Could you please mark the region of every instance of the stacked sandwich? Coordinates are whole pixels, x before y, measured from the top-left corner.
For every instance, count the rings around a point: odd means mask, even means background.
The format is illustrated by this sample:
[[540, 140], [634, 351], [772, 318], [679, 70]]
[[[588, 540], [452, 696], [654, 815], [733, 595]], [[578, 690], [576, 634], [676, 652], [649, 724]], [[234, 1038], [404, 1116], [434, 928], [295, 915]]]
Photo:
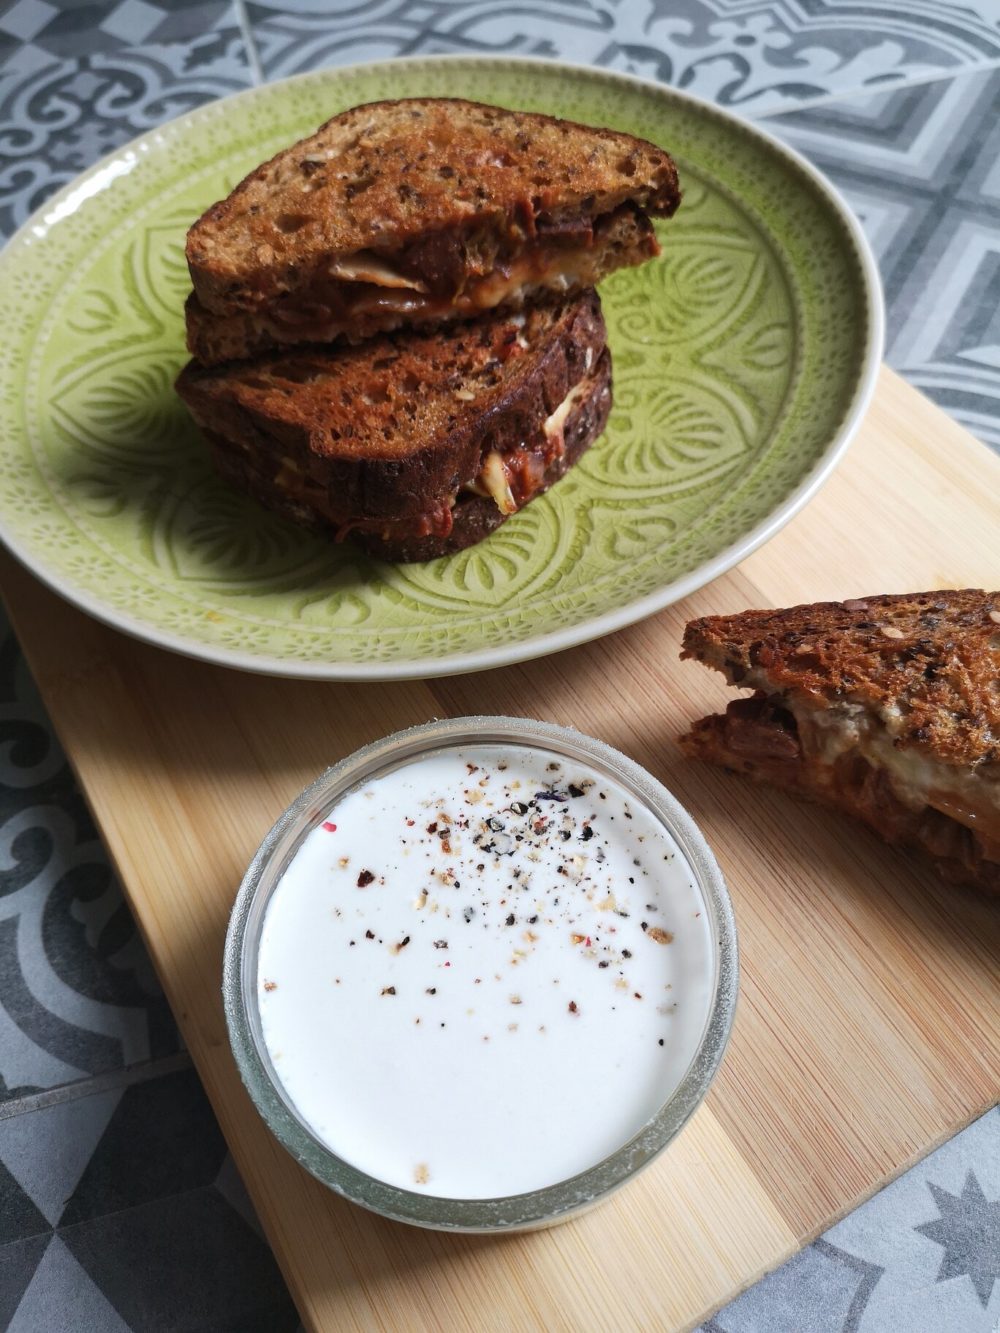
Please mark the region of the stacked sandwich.
[[233, 483], [294, 520], [351, 539], [385, 560], [426, 560], [473, 544], [559, 479], [602, 431], [612, 402], [610, 358], [596, 283], [616, 269], [640, 264], [660, 253], [649, 216], [668, 217], [681, 202], [674, 163], [663, 149], [621, 133], [457, 100], [417, 99], [353, 107], [260, 167], [195, 223], [188, 233], [187, 256], [194, 289], [185, 309], [191, 361], [176, 386], [209, 441], [219, 470]]

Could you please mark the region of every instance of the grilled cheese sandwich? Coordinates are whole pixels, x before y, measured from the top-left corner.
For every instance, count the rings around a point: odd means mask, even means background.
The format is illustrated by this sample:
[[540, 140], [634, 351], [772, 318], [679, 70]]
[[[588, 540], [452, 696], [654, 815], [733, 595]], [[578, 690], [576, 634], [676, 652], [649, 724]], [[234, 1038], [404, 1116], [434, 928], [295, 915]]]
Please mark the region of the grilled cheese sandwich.
[[888, 841], [923, 848], [947, 878], [1000, 892], [1000, 698], [994, 686], [1000, 670], [1000, 595], [965, 589], [897, 597], [884, 596], [694, 621], [686, 629], [683, 654], [720, 669], [731, 683], [754, 694], [731, 703], [725, 714], [702, 719], [681, 742], [687, 753], [841, 807], [862, 818]]

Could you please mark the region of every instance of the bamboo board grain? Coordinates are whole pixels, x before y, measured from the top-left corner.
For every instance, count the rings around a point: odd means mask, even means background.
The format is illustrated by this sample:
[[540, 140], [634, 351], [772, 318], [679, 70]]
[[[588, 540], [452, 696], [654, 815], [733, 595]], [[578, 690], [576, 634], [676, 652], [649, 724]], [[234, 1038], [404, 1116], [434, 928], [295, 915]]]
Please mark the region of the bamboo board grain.
[[[719, 706], [727, 693], [719, 678], [677, 656], [683, 622], [693, 615], [880, 592], [998, 584], [1000, 461], [887, 370], [859, 438], [823, 492], [774, 540], [728, 575], [648, 621], [593, 644], [518, 667], [431, 682], [337, 685], [265, 679], [192, 662], [120, 636], [64, 604], [5, 556], [0, 578], [22, 644], [121, 876], [178, 1021], [307, 1326], [318, 1329], [680, 1328], [694, 1323], [997, 1099], [1000, 1088], [1000, 1036], [996, 1016], [1000, 963], [1000, 912], [997, 905], [939, 884], [918, 860], [889, 850], [844, 819], [681, 760], [674, 740], [691, 719]], [[741, 1001], [729, 1054], [705, 1105], [663, 1159], [601, 1209], [553, 1231], [513, 1237], [446, 1237], [390, 1224], [339, 1201], [299, 1169], [271, 1139], [242, 1090], [228, 1047], [218, 987], [227, 916], [244, 867], [275, 816], [316, 773], [365, 741], [434, 716], [479, 711], [534, 715], [584, 729], [629, 753], [671, 788], [699, 821], [719, 858], [734, 899], [742, 947]]]

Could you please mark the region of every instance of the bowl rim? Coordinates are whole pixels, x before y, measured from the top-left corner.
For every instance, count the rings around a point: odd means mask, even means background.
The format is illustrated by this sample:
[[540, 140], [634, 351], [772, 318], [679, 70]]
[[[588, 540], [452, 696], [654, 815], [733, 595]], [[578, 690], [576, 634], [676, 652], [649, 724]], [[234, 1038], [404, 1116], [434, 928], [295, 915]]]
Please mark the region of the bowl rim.
[[[738, 947], [733, 909], [720, 868], [693, 818], [661, 783], [634, 761], [599, 739], [550, 722], [501, 716], [465, 717], [437, 720], [399, 731], [359, 748], [330, 768], [301, 792], [270, 829], [250, 863], [234, 903], [226, 937], [222, 984], [225, 1015], [232, 1049], [244, 1085], [267, 1126], [296, 1161], [337, 1194], [387, 1218], [435, 1230], [481, 1232], [528, 1229], [560, 1222], [604, 1199], [656, 1159], [674, 1139], [705, 1096], [724, 1055], [732, 1028], [738, 992]], [[649, 1121], [615, 1152], [576, 1175], [534, 1191], [490, 1199], [448, 1199], [393, 1186], [347, 1163], [322, 1142], [296, 1111], [268, 1060], [260, 1029], [256, 981], [257, 949], [267, 904], [284, 871], [306, 836], [341, 798], [360, 784], [444, 750], [492, 743], [547, 750], [584, 763], [619, 783], [660, 821], [686, 859], [708, 913], [715, 975], [706, 1021], [696, 1053], [681, 1080]]]

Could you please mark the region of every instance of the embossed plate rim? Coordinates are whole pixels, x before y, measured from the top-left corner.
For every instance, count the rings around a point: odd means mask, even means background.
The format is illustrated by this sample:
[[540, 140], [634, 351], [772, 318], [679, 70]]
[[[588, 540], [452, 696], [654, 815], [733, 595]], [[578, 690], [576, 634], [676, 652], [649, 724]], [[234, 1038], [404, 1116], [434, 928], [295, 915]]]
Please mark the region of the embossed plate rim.
[[574, 63], [534, 57], [446, 54], [428, 57], [419, 55], [326, 68], [235, 92], [156, 127], [111, 152], [48, 199], [8, 241], [0, 263], [32, 234], [40, 239], [75, 209], [71, 201], [113, 189], [115, 178], [141, 168], [144, 155], [157, 149], [156, 140], [166, 131], [183, 134], [185, 127], [242, 99], [260, 99], [287, 85], [332, 82], [403, 65], [436, 69], [449, 63], [498, 69], [541, 69], [565, 76], [637, 90], [664, 103], [681, 103], [704, 117], [729, 123], [762, 149], [782, 159], [813, 186], [847, 234], [858, 263], [867, 323], [867, 340], [851, 402], [823, 452], [792, 492], [743, 536], [686, 574], [615, 610], [588, 616], [572, 625], [517, 640], [505, 648], [489, 647], [440, 656], [429, 654], [408, 660], [351, 662], [300, 661], [291, 656], [257, 655], [162, 629], [66, 582], [63, 570], [46, 568], [45, 560], [14, 538], [0, 512], [0, 538], [13, 555], [51, 589], [93, 617], [137, 639], [200, 660], [266, 675], [323, 680], [401, 680], [439, 677], [508, 665], [561, 651], [627, 627], [661, 610], [720, 576], [769, 540], [804, 507], [833, 471], [854, 437], [873, 395], [881, 362], [884, 334], [884, 306], [879, 275], [872, 251], [855, 215], [831, 182], [803, 156], [754, 123], [691, 93], [646, 78]]

